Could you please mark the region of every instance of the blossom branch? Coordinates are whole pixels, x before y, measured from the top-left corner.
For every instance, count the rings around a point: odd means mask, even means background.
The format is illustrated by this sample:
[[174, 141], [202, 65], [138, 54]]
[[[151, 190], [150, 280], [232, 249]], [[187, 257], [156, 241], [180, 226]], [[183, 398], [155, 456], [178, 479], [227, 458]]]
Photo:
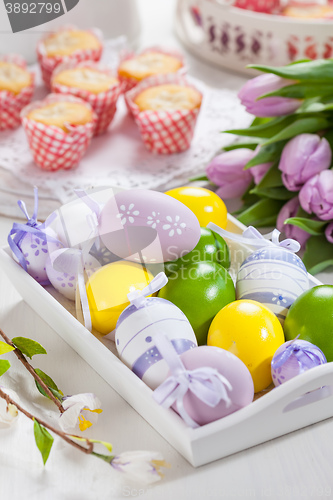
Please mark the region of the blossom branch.
[[0, 334], [7, 344], [14, 347], [14, 352], [17, 357], [22, 363], [29, 372], [40, 385], [44, 391], [59, 409], [60, 413], [64, 413], [64, 409], [61, 402], [56, 398], [45, 383], [30, 364], [20, 350], [16, 347], [5, 333], [0, 329]]

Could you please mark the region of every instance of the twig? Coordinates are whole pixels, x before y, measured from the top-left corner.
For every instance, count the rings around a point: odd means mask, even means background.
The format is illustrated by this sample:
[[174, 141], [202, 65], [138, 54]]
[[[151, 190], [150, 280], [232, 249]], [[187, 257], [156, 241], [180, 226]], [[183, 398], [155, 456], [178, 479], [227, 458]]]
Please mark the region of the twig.
[[45, 383], [30, 364], [22, 353], [12, 342], [0, 328], [0, 334], [7, 344], [14, 347], [14, 352], [18, 359], [22, 362], [25, 367], [34, 378], [38, 382], [45, 392], [49, 397], [56, 405], [61, 413], [65, 411], [61, 403], [53, 394]]
[[40, 419], [34, 416], [22, 407], [0, 388], [0, 397], [5, 400], [7, 404], [11, 404], [15, 406], [18, 410], [30, 419], [37, 422], [44, 427], [48, 429], [76, 448], [83, 452], [90, 455], [93, 451], [93, 443], [89, 441], [89, 439], [73, 435], [70, 435], [71, 437], [81, 439], [79, 440], [85, 439], [88, 447], [86, 448], [75, 442], [70, 439], [69, 435], [57, 429]]

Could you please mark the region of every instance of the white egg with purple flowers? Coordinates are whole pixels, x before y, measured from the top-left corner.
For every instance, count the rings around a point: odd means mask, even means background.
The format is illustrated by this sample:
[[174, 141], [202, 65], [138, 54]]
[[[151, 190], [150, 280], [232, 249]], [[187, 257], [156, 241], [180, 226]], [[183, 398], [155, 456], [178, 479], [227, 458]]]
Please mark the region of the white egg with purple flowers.
[[170, 369], [154, 343], [154, 335], [160, 331], [164, 332], [171, 342], [179, 355], [197, 346], [197, 341], [193, 330], [187, 318], [179, 308], [167, 300], [156, 297], [147, 297], [138, 308], [132, 303], [121, 314], [116, 325], [115, 340], [116, 346], [120, 359], [139, 377], [150, 387], [154, 389], [164, 381]]
[[153, 263], [159, 263], [174, 260], [190, 252], [197, 244], [201, 236], [199, 221], [192, 211], [181, 202], [163, 193], [156, 191], [139, 189], [119, 192], [109, 200], [101, 212], [99, 219], [99, 234], [106, 247], [114, 254], [122, 258], [136, 262]]
[[236, 286], [236, 298], [254, 300], [259, 302], [271, 309], [283, 325], [284, 320], [291, 304], [305, 291], [309, 288], [309, 283], [307, 271], [302, 261], [296, 254], [289, 250], [276, 246], [267, 246], [257, 250], [247, 257], [241, 265], [237, 275]]

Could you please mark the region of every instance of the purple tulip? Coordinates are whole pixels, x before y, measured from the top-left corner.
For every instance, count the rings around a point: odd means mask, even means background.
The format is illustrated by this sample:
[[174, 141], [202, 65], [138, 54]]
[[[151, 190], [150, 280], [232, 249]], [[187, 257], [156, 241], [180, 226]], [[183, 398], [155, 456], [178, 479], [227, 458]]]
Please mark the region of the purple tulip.
[[302, 103], [302, 100], [277, 96], [275, 97], [269, 97], [257, 100], [261, 96], [295, 83], [294, 81], [281, 78], [270, 73], [261, 75], [250, 80], [242, 87], [238, 94], [238, 96], [248, 112], [258, 117], [273, 117], [290, 114], [296, 111]]
[[324, 170], [310, 179], [306, 183], [302, 188], [299, 194], [299, 200], [302, 207], [307, 213], [313, 213], [318, 216], [319, 219], [324, 220], [329, 220], [333, 219], [333, 170]]
[[206, 172], [208, 179], [220, 188], [215, 192], [223, 199], [228, 199], [238, 197], [244, 194], [244, 193], [251, 183], [252, 177], [250, 170], [243, 170], [246, 163], [252, 159], [255, 153], [252, 150], [244, 148], [239, 148], [221, 154], [214, 158], [210, 164], [206, 168]]
[[300, 207], [300, 204], [297, 196], [287, 202], [281, 209], [278, 215], [276, 225], [277, 229], [285, 234], [287, 238], [292, 238], [299, 242], [302, 247], [309, 238], [310, 234], [303, 230], [297, 227], [290, 224], [284, 224], [284, 221], [289, 218], [296, 216], [298, 211]]
[[329, 224], [328, 225], [325, 230], [325, 235], [327, 240], [331, 243], [333, 243], [333, 222]]
[[321, 138], [315, 134], [300, 134], [289, 141], [283, 149], [278, 169], [282, 172], [282, 180], [286, 188], [290, 191], [297, 191], [311, 178], [320, 172], [329, 168], [332, 158], [332, 152], [329, 143], [325, 138]]
[[253, 176], [254, 181], [257, 186], [271, 167], [272, 165], [272, 163], [263, 163], [265, 164], [260, 164], [253, 167], [251, 167], [250, 171]]

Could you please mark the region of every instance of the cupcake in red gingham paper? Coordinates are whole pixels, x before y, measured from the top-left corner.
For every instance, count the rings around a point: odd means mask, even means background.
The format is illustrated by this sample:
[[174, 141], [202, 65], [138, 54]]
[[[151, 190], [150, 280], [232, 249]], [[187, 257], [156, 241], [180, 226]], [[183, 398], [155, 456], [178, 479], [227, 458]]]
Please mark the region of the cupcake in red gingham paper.
[[187, 150], [190, 146], [203, 97], [201, 93], [181, 75], [173, 74], [166, 74], [147, 78], [125, 94], [127, 104], [134, 117], [135, 121], [138, 126], [145, 145], [149, 151], [160, 154], [171, 154]]
[[23, 108], [31, 102], [34, 90], [34, 75], [27, 70], [25, 61], [19, 56], [14, 54], [0, 57], [0, 131], [17, 128], [21, 123], [20, 113]]
[[99, 61], [102, 55], [103, 47], [102, 38], [98, 30], [79, 30], [74, 27], [65, 27], [52, 34], [47, 36], [40, 41], [37, 46], [37, 54], [44, 82], [49, 88], [52, 74], [55, 69], [59, 64], [71, 61], [79, 62], [88, 60]]
[[97, 119], [95, 131], [95, 136], [105, 132], [110, 124], [115, 114], [117, 101], [122, 91], [122, 84], [111, 69], [107, 67], [91, 61], [85, 61], [77, 64], [74, 62], [64, 63], [57, 67], [52, 76], [51, 83], [51, 88], [52, 92], [64, 94], [70, 94], [81, 98], [89, 103], [96, 113]]
[[22, 122], [35, 163], [43, 170], [52, 171], [63, 169], [67, 170], [76, 167], [90, 144], [96, 124], [96, 116], [91, 106], [81, 99], [70, 95], [50, 94], [42, 101], [34, 102], [23, 109], [21, 113]]
[[119, 78], [124, 84], [124, 91], [128, 91], [144, 79], [155, 75], [181, 72], [183, 75], [186, 71], [183, 55], [177, 51], [167, 50], [157, 47], [152, 47], [146, 49], [139, 54], [129, 53], [124, 53], [118, 68], [118, 74]]
[[280, 0], [235, 0], [234, 6], [242, 9], [249, 10], [256, 12], [271, 14], [276, 14], [280, 13], [281, 8], [281, 4]]

